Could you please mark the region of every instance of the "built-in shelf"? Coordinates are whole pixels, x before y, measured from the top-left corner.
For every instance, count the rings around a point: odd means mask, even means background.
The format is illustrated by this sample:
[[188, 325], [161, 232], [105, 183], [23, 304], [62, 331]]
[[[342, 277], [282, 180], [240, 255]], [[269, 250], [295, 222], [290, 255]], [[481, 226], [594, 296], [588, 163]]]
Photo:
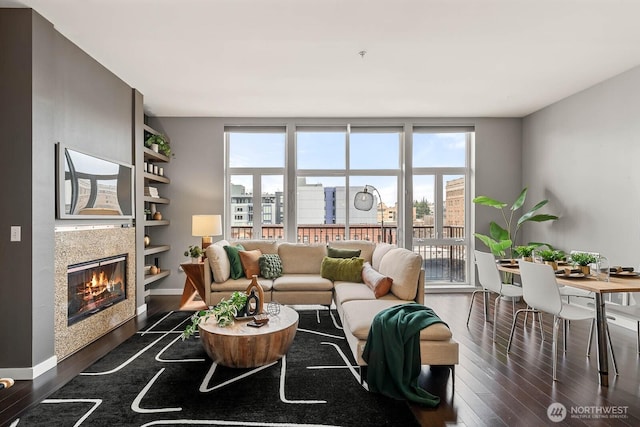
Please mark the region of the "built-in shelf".
[[151, 173], [145, 172], [144, 174], [144, 178], [149, 181], [154, 182], [170, 184], [170, 179], [164, 176], [156, 175]]
[[168, 251], [170, 250], [170, 245], [151, 245], [146, 247], [145, 246], [144, 252], [145, 256]]
[[[143, 230], [136, 232], [137, 244], [137, 251], [140, 256], [136, 261], [140, 266], [136, 274], [138, 281], [144, 283], [144, 293], [147, 297], [151, 289], [159, 284], [159, 280], [163, 279], [171, 274], [167, 259], [171, 249], [164, 236], [157, 227], [170, 226], [170, 221], [164, 218], [160, 220], [146, 219], [149, 211], [153, 212], [158, 211], [165, 213], [163, 208], [170, 204], [170, 199], [166, 197], [151, 197], [144, 188], [153, 187], [163, 196], [167, 195], [162, 193], [166, 191], [171, 181], [164, 173], [164, 168], [170, 163], [170, 157], [144, 146], [144, 142], [152, 135], [161, 135], [163, 134], [141, 121], [137, 121], [136, 158], [138, 180], [136, 194], [137, 199], [144, 202], [137, 205], [137, 218], [142, 219], [137, 222]], [[151, 274], [141, 266], [157, 265], [160, 269], [159, 274]], [[145, 247], [143, 239], [148, 237], [153, 244]], [[136, 108], [143, 108], [140, 103]], [[167, 141], [170, 141], [163, 135]], [[158, 173], [162, 170], [162, 174]]]
[[169, 157], [163, 154], [159, 153], [156, 152], [146, 147], [143, 148], [144, 158], [146, 160], [154, 160], [158, 162], [169, 162]]
[[166, 198], [156, 198], [148, 196], [144, 196], [144, 201], [147, 202], [159, 204], [169, 204], [170, 202], [170, 200]]
[[144, 284], [147, 285], [170, 275], [171, 271], [167, 269], [165, 270], [161, 270], [159, 273], [155, 274], [148, 274], [144, 276]]
[[167, 220], [147, 220], [144, 222], [144, 226], [146, 227], [153, 226], [162, 226], [169, 225], [171, 221]]

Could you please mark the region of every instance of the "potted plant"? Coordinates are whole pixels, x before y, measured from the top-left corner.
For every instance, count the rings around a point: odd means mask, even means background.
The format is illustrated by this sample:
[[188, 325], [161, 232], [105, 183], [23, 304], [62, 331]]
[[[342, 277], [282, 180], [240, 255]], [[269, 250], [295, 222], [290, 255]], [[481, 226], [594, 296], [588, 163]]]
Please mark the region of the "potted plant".
[[504, 212], [509, 203], [502, 202], [485, 196], [479, 196], [473, 199], [473, 203], [486, 206], [492, 207], [500, 210], [504, 221], [504, 226], [500, 226], [495, 222], [490, 222], [490, 232], [489, 236], [479, 233], [473, 235], [483, 242], [491, 251], [496, 256], [505, 256], [507, 250], [509, 250], [509, 257], [513, 257], [513, 247], [516, 241], [518, 231], [523, 224], [527, 222], [542, 222], [556, 220], [559, 216], [548, 214], [537, 214], [535, 213], [549, 202], [546, 199], [539, 202], [516, 220], [514, 217], [515, 212], [524, 206], [528, 189], [525, 187], [521, 192], [518, 197], [509, 208], [510, 213]]
[[200, 257], [201, 257], [203, 253], [200, 247], [196, 245], [191, 247], [191, 244], [185, 252], [184, 251], [184, 256], [187, 256], [191, 257], [193, 263], [197, 263], [200, 262]]
[[151, 220], [152, 218], [151, 210], [149, 208], [145, 208], [144, 211], [145, 219], [147, 220]]
[[186, 327], [181, 336], [183, 340], [188, 338], [193, 335], [198, 331], [198, 325], [213, 316], [219, 327], [225, 327], [233, 323], [236, 316], [244, 310], [247, 302], [247, 294], [239, 291], [233, 292], [228, 300], [222, 299], [217, 305], [205, 310], [198, 311], [192, 315], [190, 324]]
[[593, 254], [588, 253], [584, 252], [576, 252], [571, 254], [571, 264], [575, 266], [579, 266], [582, 273], [586, 275], [590, 275], [590, 264], [598, 262], [598, 258]]
[[148, 137], [145, 141], [145, 145], [147, 148], [151, 148], [154, 152], [158, 152], [168, 157], [171, 153], [171, 149], [169, 143], [164, 135], [157, 135], [153, 134]]
[[522, 258], [526, 261], [532, 261], [532, 256], [535, 249], [541, 245], [535, 243], [531, 244], [526, 245], [514, 246], [513, 253], [514, 257]]
[[550, 249], [540, 251], [537, 253], [545, 263], [550, 265], [554, 271], [558, 269], [557, 262], [563, 260], [565, 256], [564, 252], [560, 250]]

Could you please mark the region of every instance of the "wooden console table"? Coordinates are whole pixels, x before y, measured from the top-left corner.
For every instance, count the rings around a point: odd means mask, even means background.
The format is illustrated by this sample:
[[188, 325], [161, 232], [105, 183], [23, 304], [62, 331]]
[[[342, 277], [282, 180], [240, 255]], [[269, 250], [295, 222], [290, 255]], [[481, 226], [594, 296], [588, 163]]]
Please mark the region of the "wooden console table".
[[204, 263], [200, 262], [201, 263], [184, 263], [180, 265], [186, 274], [186, 278], [182, 296], [180, 303], [180, 307], [182, 307], [186, 304], [192, 301], [196, 294], [197, 293], [200, 297], [206, 306], [204, 282]]

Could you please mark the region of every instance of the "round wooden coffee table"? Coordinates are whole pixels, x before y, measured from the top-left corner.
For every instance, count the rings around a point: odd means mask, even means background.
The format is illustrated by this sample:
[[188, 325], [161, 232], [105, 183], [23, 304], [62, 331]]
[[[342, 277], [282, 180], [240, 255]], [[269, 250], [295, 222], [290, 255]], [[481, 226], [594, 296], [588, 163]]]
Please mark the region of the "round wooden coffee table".
[[205, 350], [214, 362], [224, 366], [236, 368], [246, 368], [262, 366], [278, 360], [286, 354], [292, 343], [296, 333], [299, 316], [297, 312], [290, 307], [282, 306], [279, 315], [269, 317], [269, 322], [260, 328], [255, 328], [247, 325], [250, 319], [244, 320], [237, 320], [231, 325], [220, 328], [212, 317], [199, 325], [200, 337]]

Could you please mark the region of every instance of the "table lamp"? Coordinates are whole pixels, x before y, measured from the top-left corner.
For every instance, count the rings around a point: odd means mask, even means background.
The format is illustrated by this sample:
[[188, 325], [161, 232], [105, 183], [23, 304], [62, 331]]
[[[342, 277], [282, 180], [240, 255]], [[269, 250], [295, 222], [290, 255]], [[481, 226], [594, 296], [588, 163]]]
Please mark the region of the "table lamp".
[[212, 236], [217, 236], [222, 235], [221, 215], [192, 215], [192, 236], [198, 236], [202, 238], [202, 246], [203, 252], [212, 242]]

